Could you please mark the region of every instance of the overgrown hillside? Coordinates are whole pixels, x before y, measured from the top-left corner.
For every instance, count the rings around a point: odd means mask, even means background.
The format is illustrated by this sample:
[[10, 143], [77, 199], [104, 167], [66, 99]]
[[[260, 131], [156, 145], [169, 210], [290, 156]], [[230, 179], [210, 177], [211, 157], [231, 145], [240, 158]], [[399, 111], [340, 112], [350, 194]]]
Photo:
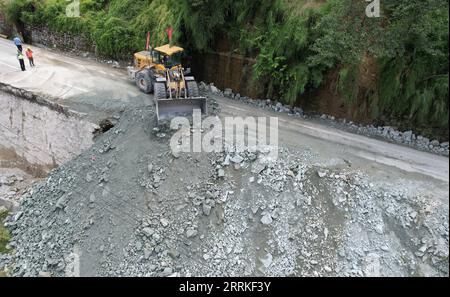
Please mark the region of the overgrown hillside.
[[144, 47], [146, 32], [151, 31], [152, 44], [158, 44], [166, 41], [165, 29], [171, 25], [175, 30], [174, 40], [193, 51], [201, 52], [213, 49], [218, 41], [226, 39], [238, 53], [257, 58], [253, 71], [254, 80], [268, 97], [277, 98], [293, 105], [303, 93], [309, 92], [329, 83], [329, 73], [335, 73], [336, 81], [335, 91], [348, 107], [362, 106], [372, 119], [395, 119], [413, 127], [426, 127], [433, 130], [448, 132], [448, 0], [383, 0], [381, 18], [366, 18], [365, 10], [368, 3], [362, 0], [257, 0], [81, 0], [81, 18], [67, 18], [64, 11], [68, 3], [64, 0], [12, 0], [5, 9], [8, 19], [20, 28], [24, 24], [45, 26], [56, 32], [70, 32], [85, 35], [95, 43], [99, 54], [117, 59], [130, 57], [131, 53]]

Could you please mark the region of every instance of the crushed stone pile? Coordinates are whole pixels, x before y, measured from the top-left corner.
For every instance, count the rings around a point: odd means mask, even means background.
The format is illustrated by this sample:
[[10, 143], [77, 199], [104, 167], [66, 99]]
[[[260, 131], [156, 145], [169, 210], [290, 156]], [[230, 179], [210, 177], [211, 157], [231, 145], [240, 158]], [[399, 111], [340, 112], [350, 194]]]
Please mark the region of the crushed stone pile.
[[222, 153], [184, 153], [173, 155], [169, 146], [171, 132], [154, 128], [155, 119], [151, 110], [132, 109], [124, 112], [116, 126], [98, 137], [94, 145], [75, 159], [52, 171], [46, 179], [29, 189], [21, 198], [21, 211], [9, 217], [6, 226], [12, 230], [11, 255], [0, 259], [0, 266], [5, 266], [10, 274], [16, 276], [390, 276], [448, 276], [448, 204], [440, 200], [409, 193], [399, 188], [387, 188], [373, 182], [370, 177], [345, 163], [325, 166], [317, 163], [317, 154], [309, 150], [296, 151], [280, 147], [278, 160], [267, 158], [267, 152], [235, 152], [231, 149]]

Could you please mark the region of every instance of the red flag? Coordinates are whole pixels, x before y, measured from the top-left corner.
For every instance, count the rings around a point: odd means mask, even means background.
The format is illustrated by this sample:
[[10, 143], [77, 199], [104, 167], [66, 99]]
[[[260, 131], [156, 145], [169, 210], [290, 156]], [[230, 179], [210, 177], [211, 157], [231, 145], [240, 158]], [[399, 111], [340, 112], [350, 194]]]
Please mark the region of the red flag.
[[149, 50], [150, 40], [150, 32], [147, 33], [146, 49], [147, 50]]
[[174, 28], [170, 27], [166, 29], [167, 34], [169, 39], [169, 43], [172, 41], [173, 29]]

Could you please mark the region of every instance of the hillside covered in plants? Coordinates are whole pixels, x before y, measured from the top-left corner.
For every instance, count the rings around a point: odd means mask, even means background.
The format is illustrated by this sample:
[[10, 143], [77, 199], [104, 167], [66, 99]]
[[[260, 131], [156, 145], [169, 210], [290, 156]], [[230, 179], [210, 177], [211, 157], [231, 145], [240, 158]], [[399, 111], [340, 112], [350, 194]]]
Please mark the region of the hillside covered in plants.
[[201, 53], [215, 50], [218, 42], [226, 40], [234, 52], [255, 59], [252, 83], [257, 84], [264, 95], [294, 105], [301, 96], [327, 86], [340, 97], [346, 106], [375, 120], [394, 119], [410, 127], [422, 127], [440, 135], [448, 134], [448, 0], [381, 0], [381, 18], [368, 18], [365, 13], [368, 2], [361, 0], [142, 0], [81, 0], [81, 18], [68, 18], [65, 13], [68, 2], [64, 0], [3, 0], [2, 8], [9, 22], [20, 28], [25, 25], [44, 26], [55, 32], [67, 32], [86, 35], [95, 45], [100, 55], [116, 59], [129, 59], [132, 53], [145, 47], [146, 33], [150, 31], [152, 44], [156, 45], [167, 41], [165, 29], [170, 26], [174, 28], [174, 41], [194, 52]]

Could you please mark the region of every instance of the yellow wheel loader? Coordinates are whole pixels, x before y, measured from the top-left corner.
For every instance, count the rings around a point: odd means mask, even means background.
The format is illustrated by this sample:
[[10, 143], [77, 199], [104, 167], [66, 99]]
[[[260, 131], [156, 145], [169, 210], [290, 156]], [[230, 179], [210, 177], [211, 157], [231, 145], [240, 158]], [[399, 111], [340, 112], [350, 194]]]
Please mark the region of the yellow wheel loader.
[[200, 109], [203, 114], [207, 114], [207, 107], [206, 98], [200, 96], [199, 92], [198, 85], [193, 76], [188, 76], [191, 69], [184, 69], [181, 64], [181, 55], [185, 49], [167, 44], [147, 51], [142, 51], [134, 54], [134, 66], [128, 67], [128, 74], [135, 81], [138, 88], [143, 92], [147, 94], [153, 93], [156, 109], [158, 121], [171, 118], [180, 115], [192, 115], [193, 109]]

